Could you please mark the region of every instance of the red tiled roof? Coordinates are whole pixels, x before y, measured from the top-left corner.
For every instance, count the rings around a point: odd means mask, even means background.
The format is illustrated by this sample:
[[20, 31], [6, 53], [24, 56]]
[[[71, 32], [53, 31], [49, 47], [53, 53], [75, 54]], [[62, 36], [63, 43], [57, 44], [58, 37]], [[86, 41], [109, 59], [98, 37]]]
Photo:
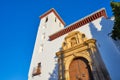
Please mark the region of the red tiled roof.
[[89, 16], [88, 16], [77, 22], [71, 25], [64, 29], [60, 30], [60, 31], [53, 34], [49, 36], [49, 40], [51, 41], [69, 32], [82, 26], [88, 23], [97, 19], [98, 18], [103, 16], [103, 17], [107, 18], [107, 15], [105, 9], [102, 9], [94, 13]]

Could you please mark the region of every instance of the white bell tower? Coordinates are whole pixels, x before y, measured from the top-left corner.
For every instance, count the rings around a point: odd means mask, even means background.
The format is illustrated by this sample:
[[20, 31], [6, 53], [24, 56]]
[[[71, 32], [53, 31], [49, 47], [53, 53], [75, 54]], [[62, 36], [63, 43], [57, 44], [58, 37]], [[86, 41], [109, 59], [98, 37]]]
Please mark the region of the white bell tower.
[[38, 31], [35, 44], [34, 48], [31, 62], [28, 76], [28, 80], [48, 80], [50, 76], [49, 72], [50, 73], [52, 72], [54, 67], [55, 67], [55, 63], [54, 56], [55, 58], [55, 53], [51, 53], [51, 50], [48, 48], [52, 47], [51, 44], [52, 44], [49, 40], [49, 36], [56, 32], [62, 30], [60, 29], [64, 29], [65, 24], [64, 22], [55, 10], [52, 8], [41, 16], [40, 17], [41, 20], [40, 23], [38, 30]]

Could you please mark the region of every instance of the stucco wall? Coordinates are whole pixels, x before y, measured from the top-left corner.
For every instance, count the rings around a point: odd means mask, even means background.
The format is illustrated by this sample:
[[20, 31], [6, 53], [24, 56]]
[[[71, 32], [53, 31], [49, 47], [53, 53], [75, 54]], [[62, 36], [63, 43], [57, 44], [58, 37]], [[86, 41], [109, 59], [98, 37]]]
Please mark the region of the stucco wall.
[[[28, 80], [47, 80], [51, 79], [53, 80], [57, 80], [57, 63], [57, 59], [55, 53], [59, 51], [62, 46], [62, 42], [63, 42], [65, 37], [66, 37], [68, 33], [52, 41], [49, 41], [49, 36], [54, 33], [64, 28], [64, 27], [61, 23], [61, 28], [59, 25], [60, 22], [57, 18], [57, 22], [54, 22], [55, 15], [52, 13], [48, 15], [48, 21], [45, 25], [45, 21], [46, 17], [45, 17], [41, 20], [40, 25], [38, 29], [38, 31], [35, 45], [32, 58], [31, 63], [29, 74], [29, 76]], [[85, 25], [74, 30], [75, 31], [80, 31], [80, 32], [85, 34], [88, 39], [89, 39], [93, 38], [97, 40], [97, 45], [98, 49], [100, 52], [102, 58], [109, 72], [112, 79], [113, 80], [117, 80], [117, 78], [120, 78], [118, 74], [115, 74], [119, 68], [120, 66], [120, 65], [117, 65], [118, 60], [120, 60], [120, 55], [119, 55], [117, 50], [115, 49], [114, 44], [111, 39], [107, 34], [111, 32], [113, 25], [113, 20], [102, 18], [104, 17], [101, 17], [93, 21], [92, 22]], [[33, 68], [36, 67], [39, 62], [41, 62], [41, 74], [37, 76], [32, 77], [31, 75], [32, 75]], [[41, 38], [44, 32], [45, 34], [45, 39], [43, 39]], [[46, 28], [42, 28], [45, 26], [46, 26]], [[41, 46], [42, 44], [42, 48]], [[113, 69], [114, 67], [114, 71]]]

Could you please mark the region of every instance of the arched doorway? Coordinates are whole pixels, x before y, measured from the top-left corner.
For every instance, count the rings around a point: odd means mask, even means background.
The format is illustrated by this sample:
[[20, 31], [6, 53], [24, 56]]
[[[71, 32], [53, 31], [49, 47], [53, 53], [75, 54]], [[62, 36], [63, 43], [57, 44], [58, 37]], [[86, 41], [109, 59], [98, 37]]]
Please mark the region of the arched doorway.
[[90, 67], [87, 60], [84, 58], [75, 58], [71, 63], [69, 67], [69, 72], [70, 80], [93, 80], [92, 74], [90, 68]]

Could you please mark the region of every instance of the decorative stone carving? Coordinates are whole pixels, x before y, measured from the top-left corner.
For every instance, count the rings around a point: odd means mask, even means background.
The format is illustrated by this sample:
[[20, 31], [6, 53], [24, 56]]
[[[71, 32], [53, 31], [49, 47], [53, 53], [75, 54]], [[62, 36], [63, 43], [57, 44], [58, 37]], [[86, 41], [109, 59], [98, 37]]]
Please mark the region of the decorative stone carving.
[[72, 38], [71, 39], [71, 47], [75, 46], [77, 43], [77, 41], [75, 37], [74, 37]]
[[81, 44], [88, 39], [84, 36], [86, 35], [77, 31], [74, 32], [72, 32], [67, 35], [69, 36], [66, 36], [62, 46], [64, 50], [75, 46], [79, 44]]
[[[76, 31], [69, 33], [68, 36], [66, 36], [62, 46], [62, 50], [56, 53], [57, 57], [62, 61], [62, 63], [61, 65], [59, 61], [59, 80], [76, 80], [77, 77], [77, 80], [79, 79], [86, 80], [110, 80], [109, 74], [108, 73], [101, 58], [98, 50], [97, 49], [96, 44], [96, 40], [94, 39], [87, 39], [85, 35], [86, 34], [81, 33], [77, 31]], [[80, 73], [75, 79], [75, 76], [72, 75], [76, 75], [78, 73], [79, 69], [81, 69], [82, 73], [81, 71]], [[73, 61], [75, 60], [75, 64], [74, 62], [70, 68], [70, 66], [72, 62]], [[81, 67], [77, 64], [79, 63], [83, 68], [80, 68]], [[73, 70], [72, 72], [70, 71]], [[85, 73], [83, 72], [86, 71]], [[77, 68], [78, 70], [76, 70]], [[72, 78], [73, 76], [74, 78]], [[60, 57], [61, 56], [63, 57]], [[92, 64], [93, 63], [95, 64]], [[106, 77], [107, 76], [109, 77]]]

